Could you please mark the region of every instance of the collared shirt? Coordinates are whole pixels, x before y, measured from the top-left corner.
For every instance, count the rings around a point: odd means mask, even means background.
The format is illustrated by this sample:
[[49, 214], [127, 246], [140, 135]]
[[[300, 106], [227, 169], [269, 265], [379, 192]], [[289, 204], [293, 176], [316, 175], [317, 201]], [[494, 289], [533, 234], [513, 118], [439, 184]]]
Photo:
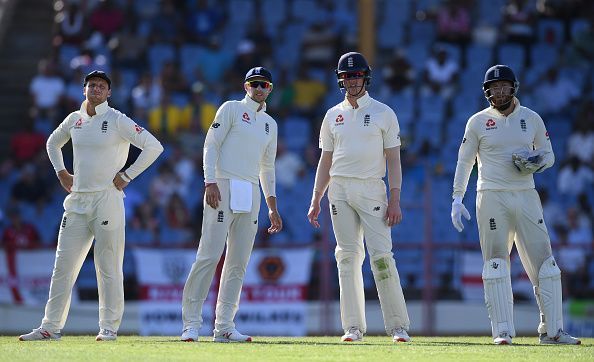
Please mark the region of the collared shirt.
[[260, 104], [247, 96], [242, 101], [228, 101], [222, 104], [218, 110], [211, 126], [207, 133], [204, 145], [204, 156], [203, 165], [205, 182], [216, 182], [216, 178], [245, 180], [257, 184], [260, 179], [265, 197], [275, 196], [274, 164], [276, 156], [277, 142], [277, 122], [265, 112], [265, 104], [259, 112]]
[[71, 191], [78, 192], [93, 192], [106, 190], [113, 185], [113, 178], [122, 168], [127, 160], [130, 143], [143, 150], [137, 159], [125, 172], [133, 180], [152, 163], [164, 149], [155, 137], [124, 114], [113, 108], [109, 107], [107, 101], [95, 107], [96, 115], [92, 116], [88, 115], [86, 109], [87, 101], [83, 101], [80, 110], [71, 113], [65, 119], [48, 138], [47, 145], [47, 151], [51, 162], [56, 172], [66, 169], [63, 159], [61, 149], [71, 138], [73, 146], [73, 162], [74, 182]]
[[324, 151], [329, 151], [333, 152], [330, 176], [338, 176], [359, 178], [364, 179], [375, 178], [379, 179], [384, 177], [386, 173], [386, 161], [384, 153], [384, 149], [396, 147], [401, 145], [399, 124], [395, 113], [390, 107], [372, 98], [367, 93], [357, 100], [358, 108], [354, 108], [346, 99], [342, 102], [327, 111], [322, 123], [320, 134], [319, 147]]
[[523, 175], [515, 168], [512, 159], [512, 154], [517, 151], [523, 150], [541, 149], [548, 152], [545, 157], [543, 163], [545, 165], [541, 171], [553, 165], [554, 161], [554, 156], [549, 136], [542, 119], [537, 113], [526, 107], [521, 106], [518, 100], [514, 99], [515, 109], [509, 116], [505, 116], [492, 107], [487, 108], [471, 116], [467, 123], [465, 133], [459, 150], [458, 161], [454, 181], [454, 197], [464, 195], [470, 174], [476, 158], [478, 162], [478, 172], [477, 191], [486, 190], [522, 190], [534, 188], [533, 174]]

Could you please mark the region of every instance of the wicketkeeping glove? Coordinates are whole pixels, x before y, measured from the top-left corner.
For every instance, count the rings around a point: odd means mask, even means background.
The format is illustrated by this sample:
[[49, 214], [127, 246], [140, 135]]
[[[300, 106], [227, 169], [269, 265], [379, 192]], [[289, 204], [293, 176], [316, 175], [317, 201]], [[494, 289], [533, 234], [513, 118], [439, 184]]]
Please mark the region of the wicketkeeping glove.
[[470, 221], [471, 217], [466, 207], [462, 204], [461, 200], [457, 200], [455, 199], [452, 203], [451, 217], [452, 223], [459, 233], [464, 229], [461, 217], [462, 216]]
[[546, 153], [538, 150], [531, 151], [527, 150], [523, 150], [512, 153], [512, 161], [514, 165], [522, 175], [526, 175], [531, 174], [540, 170], [544, 165], [542, 164], [544, 157]]

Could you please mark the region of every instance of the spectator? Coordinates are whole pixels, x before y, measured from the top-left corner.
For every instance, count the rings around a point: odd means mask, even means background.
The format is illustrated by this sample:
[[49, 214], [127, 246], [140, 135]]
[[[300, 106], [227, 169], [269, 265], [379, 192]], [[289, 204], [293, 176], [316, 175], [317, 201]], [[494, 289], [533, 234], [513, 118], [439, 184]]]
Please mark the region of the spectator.
[[185, 197], [187, 193], [182, 187], [181, 181], [174, 171], [170, 163], [167, 162], [160, 165], [157, 176], [152, 179], [150, 189], [151, 199], [155, 201], [158, 206], [163, 207], [168, 203], [171, 196], [175, 193]]
[[89, 17], [89, 23], [91, 31], [97, 31], [102, 35], [104, 40], [109, 40], [113, 34], [117, 32], [124, 24], [124, 12], [111, 0], [100, 0], [99, 6], [92, 11]]
[[152, 19], [151, 26], [151, 42], [154, 43], [162, 43], [161, 42], [179, 45], [182, 41], [183, 18], [176, 8], [173, 0], [163, 0], [161, 3], [161, 9], [158, 16], [156, 16]]
[[559, 226], [565, 226], [566, 224], [565, 216], [559, 204], [551, 200], [550, 199], [548, 190], [543, 188], [539, 188], [538, 191], [541, 201], [543, 211], [543, 215], [544, 219], [549, 227], [553, 230]]
[[131, 94], [134, 118], [137, 119], [147, 120], [149, 110], [159, 105], [161, 98], [162, 91], [157, 81], [155, 81], [149, 72], [142, 74], [139, 82], [132, 90]]
[[534, 38], [536, 19], [535, 9], [528, 0], [509, 0], [508, 4], [503, 9], [504, 39], [510, 42], [515, 42], [528, 45], [532, 42]]
[[438, 94], [447, 99], [451, 98], [455, 89], [459, 74], [459, 66], [456, 61], [450, 58], [448, 52], [444, 48], [438, 47], [434, 50], [433, 54], [426, 63], [424, 74], [424, 80], [427, 85], [424, 87], [423, 92], [426, 94]]
[[169, 198], [165, 211], [168, 227], [175, 229], [186, 229], [189, 227], [191, 219], [189, 210], [187, 206], [182, 199], [179, 194], [175, 193]]
[[18, 164], [23, 164], [34, 159], [40, 152], [45, 151], [45, 145], [46, 137], [41, 133], [34, 129], [34, 122], [28, 117], [24, 123], [24, 129], [19, 130], [15, 134], [11, 136], [10, 143], [10, 148], [13, 159]]
[[24, 249], [38, 247], [40, 244], [40, 238], [37, 229], [31, 224], [22, 220], [20, 210], [15, 206], [11, 206], [7, 211], [7, 215], [9, 222], [8, 226], [4, 230], [2, 236], [2, 247], [9, 250], [20, 249]]
[[38, 74], [32, 80], [30, 84], [30, 93], [32, 97], [33, 108], [32, 113], [35, 118], [45, 118], [54, 121], [58, 118], [59, 108], [61, 104], [65, 89], [65, 84], [62, 78], [56, 73], [56, 66], [53, 62], [43, 59], [38, 63]]
[[541, 114], [556, 114], [563, 113], [571, 104], [581, 94], [580, 90], [573, 81], [561, 75], [556, 67], [551, 67], [546, 73], [543, 79], [534, 85], [534, 95], [538, 103]]
[[225, 18], [219, 6], [209, 6], [208, 0], [196, 0], [194, 5], [186, 19], [186, 23], [185, 24], [187, 41], [200, 44], [208, 44], [209, 39], [218, 32], [225, 22]]
[[86, 29], [84, 26], [85, 17], [83, 12], [76, 2], [65, 1], [65, 6], [64, 11], [58, 13], [55, 19], [57, 28], [56, 31], [57, 35], [54, 40], [54, 44], [67, 44], [75, 46], [79, 46], [86, 38]]
[[313, 118], [319, 113], [321, 104], [326, 94], [327, 88], [324, 83], [310, 76], [310, 69], [302, 65], [299, 69], [298, 78], [293, 83], [294, 94], [293, 105], [294, 109], [304, 117]]
[[414, 92], [413, 88], [416, 75], [414, 67], [410, 63], [404, 51], [398, 48], [394, 53], [394, 55], [391, 60], [383, 69], [383, 76], [385, 83], [389, 89], [391, 94], [399, 94], [405, 92]]
[[574, 207], [570, 207], [567, 211], [568, 231], [568, 235], [567, 237], [569, 245], [580, 245], [591, 246], [593, 242], [592, 227], [589, 218], [585, 215], [578, 209]]
[[568, 139], [568, 155], [577, 157], [584, 165], [594, 166], [594, 112], [582, 112], [576, 119], [575, 129]]
[[158, 106], [153, 108], [149, 111], [148, 120], [149, 129], [161, 139], [169, 140], [173, 140], [176, 135], [182, 130], [187, 130], [190, 125], [190, 116], [189, 109], [185, 110], [173, 103], [169, 93], [164, 93], [162, 97], [161, 102]]
[[558, 178], [558, 188], [560, 193], [575, 196], [589, 189], [594, 181], [594, 174], [591, 169], [581, 164], [578, 158], [574, 156], [572, 156], [561, 169]]
[[464, 48], [466, 44], [470, 41], [472, 28], [471, 23], [470, 10], [465, 6], [466, 0], [449, 0], [437, 10], [437, 36], [438, 40], [457, 44]]
[[302, 58], [303, 62], [307, 67], [314, 68], [319, 68], [326, 69], [334, 66], [333, 62], [336, 57], [338, 39], [336, 34], [329, 23], [320, 20], [313, 23], [303, 36], [302, 43]]
[[29, 164], [22, 167], [19, 180], [13, 185], [11, 192], [12, 199], [18, 202], [24, 202], [34, 204], [41, 201], [45, 201], [49, 198], [48, 191], [48, 186], [38, 174], [36, 168], [31, 164]]
[[287, 149], [283, 140], [279, 138], [277, 146], [277, 153], [275, 165], [276, 171], [275, 171], [278, 184], [287, 189], [292, 189], [296, 183], [298, 178], [304, 175], [304, 163], [299, 155]]

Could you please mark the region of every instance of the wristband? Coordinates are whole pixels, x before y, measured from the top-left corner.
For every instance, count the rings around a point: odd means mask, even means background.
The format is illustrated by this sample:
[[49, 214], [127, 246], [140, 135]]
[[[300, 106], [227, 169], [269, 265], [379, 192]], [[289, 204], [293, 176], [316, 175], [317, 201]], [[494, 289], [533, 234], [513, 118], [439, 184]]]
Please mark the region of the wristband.
[[125, 182], [130, 183], [132, 181], [130, 177], [125, 173], [127, 172], [122, 172], [120, 175], [120, 176]]

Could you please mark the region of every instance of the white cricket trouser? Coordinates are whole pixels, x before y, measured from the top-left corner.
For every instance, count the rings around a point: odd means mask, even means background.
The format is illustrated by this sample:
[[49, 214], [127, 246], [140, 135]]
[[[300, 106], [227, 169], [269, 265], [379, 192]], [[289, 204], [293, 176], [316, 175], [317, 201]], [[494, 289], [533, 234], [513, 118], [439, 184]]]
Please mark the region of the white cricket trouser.
[[207, 295], [219, 261], [226, 244], [227, 248], [220, 283], [215, 315], [215, 333], [228, 331], [235, 328], [234, 319], [238, 307], [243, 280], [252, 250], [257, 229], [258, 214], [260, 206], [260, 191], [258, 185], [252, 184], [252, 208], [250, 213], [233, 213], [229, 206], [230, 194], [228, 179], [217, 179], [217, 184], [221, 194], [221, 200], [217, 209], [214, 209], [203, 200], [204, 208], [201, 239], [199, 245], [196, 258], [184, 287], [182, 307], [183, 328], [201, 328], [203, 322], [202, 313], [202, 308]]
[[477, 216], [481, 249], [484, 262], [497, 257], [503, 259], [510, 265], [510, 253], [515, 239], [515, 244], [522, 263], [532, 284], [538, 287], [538, 277], [541, 266], [545, 260], [552, 256], [550, 241], [543, 215], [540, 199], [535, 189], [517, 191], [478, 191], [476, 200]]
[[365, 255], [363, 240], [364, 236], [369, 255], [387, 333], [389, 333], [395, 328], [409, 329], [410, 323], [401, 286], [392, 251], [391, 229], [384, 219], [387, 207], [386, 186], [381, 179], [369, 180], [341, 177], [331, 177], [328, 194], [333, 228], [337, 242], [335, 253], [339, 274], [341, 318], [343, 330], [347, 331], [351, 327], [358, 327], [364, 334], [366, 330], [365, 309], [365, 302], [362, 272], [362, 265]]
[[99, 327], [117, 332], [122, 318], [124, 307], [123, 272], [123, 263], [125, 240], [125, 215], [122, 192], [113, 187], [99, 192], [73, 192], [67, 196], [64, 202], [64, 212], [59, 232], [55, 263], [51, 280], [49, 297], [41, 327], [51, 331], [58, 331], [62, 329], [66, 321], [70, 305], [72, 289], [87, 254], [95, 238], [94, 257], [98, 285], [99, 307]]

